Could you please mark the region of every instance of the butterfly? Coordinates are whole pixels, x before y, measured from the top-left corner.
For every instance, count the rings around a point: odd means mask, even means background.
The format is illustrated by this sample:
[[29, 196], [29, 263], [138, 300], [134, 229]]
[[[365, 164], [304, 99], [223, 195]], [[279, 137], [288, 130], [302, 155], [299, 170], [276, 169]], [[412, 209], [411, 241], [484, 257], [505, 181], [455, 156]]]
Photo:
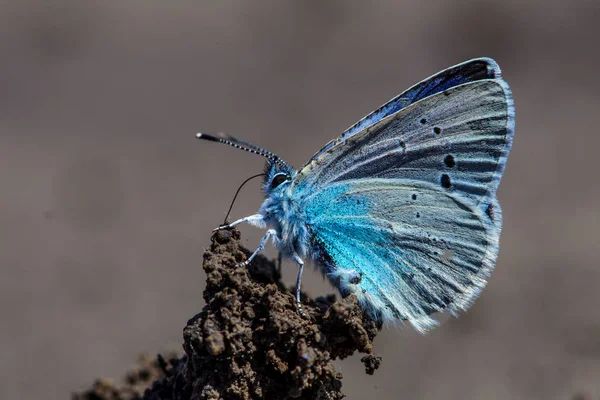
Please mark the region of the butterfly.
[[301, 314], [300, 290], [303, 267], [306, 261], [312, 261], [344, 296], [355, 294], [363, 310], [376, 321], [389, 322], [408, 321], [417, 331], [424, 332], [438, 324], [431, 314], [447, 311], [454, 315], [468, 308], [484, 287], [498, 256], [502, 217], [496, 194], [508, 157], [514, 134], [514, 107], [509, 87], [502, 77], [497, 63], [489, 58], [477, 58], [448, 68], [411, 87], [356, 123], [321, 149], [300, 170], [295, 170], [274, 153], [231, 136], [196, 134], [199, 139], [223, 143], [267, 158], [262, 188], [266, 198], [257, 213], [216, 229], [228, 229], [244, 222], [267, 230], [257, 248], [242, 265], [247, 265], [271, 239], [283, 256], [294, 260], [299, 266], [296, 287], [296, 303]]

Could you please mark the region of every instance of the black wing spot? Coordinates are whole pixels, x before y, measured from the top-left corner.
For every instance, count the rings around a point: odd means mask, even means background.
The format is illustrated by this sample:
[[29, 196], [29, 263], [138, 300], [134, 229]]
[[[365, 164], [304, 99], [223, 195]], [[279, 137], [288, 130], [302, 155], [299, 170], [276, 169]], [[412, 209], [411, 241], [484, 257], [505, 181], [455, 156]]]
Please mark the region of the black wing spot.
[[451, 155], [447, 155], [444, 160], [445, 165], [450, 168], [453, 168], [455, 165], [455, 161], [453, 156]]
[[361, 282], [362, 278], [362, 272], [352, 277], [351, 278], [349, 281], [351, 284], [359, 284]]
[[434, 126], [433, 131], [436, 134], [440, 134], [441, 132], [441, 128], [437, 127], [435, 127]]
[[402, 140], [400, 140], [399, 143], [401, 147], [403, 150], [404, 152], [406, 149], [406, 145], [404, 141]]
[[424, 125], [428, 122], [427, 121], [425, 118], [422, 118], [420, 121], [421, 124]]
[[443, 174], [441, 178], [441, 183], [442, 187], [446, 188], [446, 189], [450, 188], [451, 184], [451, 181], [449, 175], [445, 174]]
[[495, 209], [493, 205], [493, 204], [490, 203], [486, 209], [485, 212], [488, 216], [492, 222], [495, 222]]
[[412, 194], [412, 200], [416, 200], [417, 198], [417, 194]]

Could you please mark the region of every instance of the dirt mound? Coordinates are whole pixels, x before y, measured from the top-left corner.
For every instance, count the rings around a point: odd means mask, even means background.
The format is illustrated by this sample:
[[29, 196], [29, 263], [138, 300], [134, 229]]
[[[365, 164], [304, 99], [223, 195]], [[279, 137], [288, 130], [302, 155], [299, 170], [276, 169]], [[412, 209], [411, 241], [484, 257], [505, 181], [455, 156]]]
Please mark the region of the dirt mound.
[[249, 252], [241, 247], [239, 230], [218, 231], [213, 237], [211, 247], [205, 252], [203, 266], [208, 278], [204, 295], [206, 305], [202, 311], [188, 321], [183, 333], [185, 355], [179, 359], [174, 358], [167, 362], [160, 356], [153, 364], [160, 373], [154, 381], [146, 381], [147, 387], [144, 394], [132, 397], [131, 385], [123, 384], [121, 397], [116, 386], [112, 385], [111, 390], [97, 391], [105, 386], [96, 384], [89, 392], [74, 396], [78, 400], [127, 400], [141, 398], [148, 400], [249, 399], [342, 399], [342, 375], [334, 370], [333, 360], [350, 356], [356, 351], [367, 353], [362, 359], [367, 373], [372, 374], [380, 365], [381, 357], [371, 354], [372, 341], [381, 328], [364, 315], [354, 295], [335, 302], [335, 296], [321, 297], [314, 299], [303, 297], [303, 308], [309, 317], [303, 317], [297, 313], [294, 297], [281, 283], [279, 271], [272, 262], [261, 256], [257, 257], [248, 268], [240, 268], [235, 265], [245, 260]]

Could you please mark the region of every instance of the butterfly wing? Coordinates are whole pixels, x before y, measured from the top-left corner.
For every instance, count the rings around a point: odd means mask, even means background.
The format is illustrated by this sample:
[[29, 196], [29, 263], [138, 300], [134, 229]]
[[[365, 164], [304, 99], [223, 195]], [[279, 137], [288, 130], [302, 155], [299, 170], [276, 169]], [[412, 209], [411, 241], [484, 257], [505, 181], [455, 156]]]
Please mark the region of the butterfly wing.
[[346, 140], [366, 128], [380, 121], [384, 118], [420, 100], [455, 86], [479, 80], [500, 78], [500, 70], [496, 62], [489, 58], [476, 58], [443, 70], [420, 82], [389, 101], [379, 108], [363, 118], [345, 131], [338, 139], [330, 142], [313, 157], [313, 159], [318, 157], [332, 147], [340, 140]]
[[494, 196], [500, 181], [511, 146], [514, 130], [514, 109], [507, 84], [499, 79], [478, 81], [454, 87], [419, 101], [367, 128], [345, 141], [341, 141], [320, 156], [313, 159], [301, 169], [296, 179], [298, 188], [312, 188], [307, 192], [315, 193], [319, 188], [335, 182], [366, 178], [413, 179], [438, 185], [446, 190], [458, 192], [478, 203], [485, 203]]
[[449, 88], [411, 104], [345, 140], [341, 140], [308, 163], [298, 174], [291, 188], [304, 203], [305, 220], [309, 228], [314, 255], [343, 293], [355, 292], [366, 310], [384, 320], [407, 319], [419, 330], [425, 330], [436, 322], [427, 315], [437, 311], [466, 309], [485, 284], [485, 279], [496, 262], [501, 224], [501, 212], [495, 196], [511, 145], [514, 128], [514, 111], [508, 86], [498, 78], [475, 81]]
[[344, 295], [355, 293], [364, 309], [374, 317], [383, 321], [408, 320], [418, 331], [424, 331], [437, 323], [428, 314], [448, 308], [452, 311], [465, 309], [484, 286], [497, 256], [500, 227], [470, 201], [456, 193], [446, 191], [437, 185], [411, 180], [387, 179], [364, 179], [332, 184], [320, 191], [307, 206], [306, 212], [310, 228], [314, 255], [326, 274]]

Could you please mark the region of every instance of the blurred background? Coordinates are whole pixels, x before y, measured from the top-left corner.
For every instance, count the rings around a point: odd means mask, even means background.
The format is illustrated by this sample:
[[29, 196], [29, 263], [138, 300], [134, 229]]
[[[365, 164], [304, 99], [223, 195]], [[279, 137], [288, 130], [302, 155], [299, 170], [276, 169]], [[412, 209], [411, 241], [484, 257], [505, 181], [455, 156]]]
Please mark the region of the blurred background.
[[[62, 399], [89, 386], [99, 375], [118, 378], [133, 365], [139, 352], [155, 353], [180, 342], [186, 320], [200, 310], [205, 277], [200, 264], [213, 227], [220, 224], [235, 190], [245, 178], [263, 169], [261, 158], [223, 146], [196, 141], [194, 133], [224, 131], [270, 149], [298, 168], [319, 148], [357, 120], [414, 83], [450, 65], [481, 55], [496, 58], [513, 91], [516, 107], [516, 138], [499, 195], [505, 214], [499, 261], [487, 288], [471, 310], [423, 337], [406, 329], [385, 329], [375, 342], [375, 352], [383, 355], [382, 368], [368, 377], [357, 356], [339, 363], [348, 399], [600, 399], [600, 255], [599, 114], [600, 4], [597, 0], [497, 1], [280, 1], [157, 1], [3, 0], [0, 9], [0, 399]], [[233, 219], [255, 213], [262, 199], [257, 181], [245, 187], [232, 212]], [[303, 289], [314, 295], [334, 291], [312, 269], [305, 274]], [[262, 232], [244, 225], [242, 231], [248, 247], [254, 248]], [[286, 269], [285, 280], [291, 286], [297, 269], [290, 262]]]

